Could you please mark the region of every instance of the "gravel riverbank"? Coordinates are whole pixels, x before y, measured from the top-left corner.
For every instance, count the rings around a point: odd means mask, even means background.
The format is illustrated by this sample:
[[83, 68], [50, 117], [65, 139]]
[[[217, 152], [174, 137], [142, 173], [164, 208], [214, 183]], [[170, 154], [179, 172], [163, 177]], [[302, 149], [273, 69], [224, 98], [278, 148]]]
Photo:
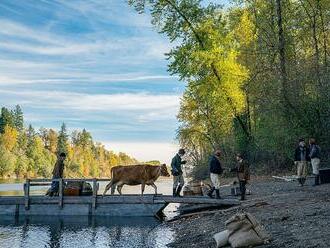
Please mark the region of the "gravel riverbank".
[[[308, 180], [304, 187], [298, 186], [297, 182], [289, 182], [281, 181], [270, 178], [264, 178], [252, 180], [249, 187], [252, 191], [252, 195], [248, 196], [241, 206], [223, 211], [219, 210], [195, 215], [189, 217], [166, 223], [175, 233], [175, 240], [167, 246], [172, 247], [197, 247], [201, 248], [210, 247], [215, 247], [215, 243], [212, 237], [215, 233], [225, 230], [224, 222], [237, 212], [242, 211], [247, 211], [254, 215], [271, 235], [272, 239], [272, 243], [260, 247], [311, 247], [326, 248], [330, 247], [330, 184], [326, 184], [316, 187], [312, 186], [312, 179]], [[229, 193], [229, 188], [223, 188], [222, 196]]]

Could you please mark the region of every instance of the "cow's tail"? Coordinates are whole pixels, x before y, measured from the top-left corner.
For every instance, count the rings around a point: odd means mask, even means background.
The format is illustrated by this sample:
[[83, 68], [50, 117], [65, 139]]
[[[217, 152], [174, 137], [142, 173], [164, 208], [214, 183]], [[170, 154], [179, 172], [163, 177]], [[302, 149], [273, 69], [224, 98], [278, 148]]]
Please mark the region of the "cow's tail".
[[103, 197], [110, 188], [111, 188], [111, 194], [115, 193], [114, 192], [113, 187], [114, 187], [113, 182], [113, 168], [111, 168], [110, 173], [110, 182], [106, 185], [103, 195]]
[[115, 192], [116, 185], [113, 183], [114, 173], [114, 167], [112, 167], [110, 173], [111, 178], [110, 179], [109, 185], [111, 185], [111, 194], [112, 196]]

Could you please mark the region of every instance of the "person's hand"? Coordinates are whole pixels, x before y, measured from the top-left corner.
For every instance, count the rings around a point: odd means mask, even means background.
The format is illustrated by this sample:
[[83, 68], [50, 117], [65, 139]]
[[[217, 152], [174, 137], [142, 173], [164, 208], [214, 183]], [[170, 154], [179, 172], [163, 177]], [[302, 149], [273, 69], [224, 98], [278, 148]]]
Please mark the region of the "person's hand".
[[298, 162], [299, 161], [294, 161], [294, 165], [297, 166]]

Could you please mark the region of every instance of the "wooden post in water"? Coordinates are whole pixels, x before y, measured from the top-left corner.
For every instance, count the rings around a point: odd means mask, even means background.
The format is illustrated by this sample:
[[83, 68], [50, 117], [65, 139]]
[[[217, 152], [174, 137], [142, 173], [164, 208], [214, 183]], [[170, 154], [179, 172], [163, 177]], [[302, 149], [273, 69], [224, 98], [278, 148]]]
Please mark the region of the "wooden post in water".
[[25, 209], [28, 210], [29, 210], [29, 201], [30, 185], [30, 179], [26, 179], [26, 183], [24, 189], [25, 206]]
[[63, 208], [63, 180], [61, 177], [59, 180], [59, 207], [62, 208]]
[[95, 211], [96, 206], [97, 196], [97, 189], [98, 191], [97, 186], [97, 181], [95, 177], [93, 180], [93, 199], [92, 206]]

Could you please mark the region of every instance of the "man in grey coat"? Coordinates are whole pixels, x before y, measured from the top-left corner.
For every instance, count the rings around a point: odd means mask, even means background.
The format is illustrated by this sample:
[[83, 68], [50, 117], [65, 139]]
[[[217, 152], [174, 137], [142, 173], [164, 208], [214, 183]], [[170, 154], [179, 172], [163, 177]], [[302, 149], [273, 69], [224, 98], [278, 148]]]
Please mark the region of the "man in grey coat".
[[173, 177], [173, 196], [176, 197], [176, 196], [180, 197], [180, 193], [183, 187], [184, 183], [184, 181], [182, 167], [181, 165], [186, 163], [186, 161], [183, 161], [182, 158], [184, 156], [185, 152], [185, 150], [181, 148], [178, 152], [172, 159], [171, 166], [171, 170]]

